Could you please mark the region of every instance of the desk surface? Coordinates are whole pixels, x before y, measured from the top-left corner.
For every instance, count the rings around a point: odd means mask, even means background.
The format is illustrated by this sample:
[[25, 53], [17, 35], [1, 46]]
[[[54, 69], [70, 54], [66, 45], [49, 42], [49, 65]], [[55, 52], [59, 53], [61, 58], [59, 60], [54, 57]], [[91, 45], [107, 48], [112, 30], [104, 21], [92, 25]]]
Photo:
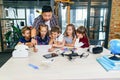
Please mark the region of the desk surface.
[[[104, 52], [100, 54], [91, 54], [91, 52], [87, 58], [77, 58], [71, 61], [68, 60], [67, 57], [57, 56], [59, 57], [52, 58], [54, 59], [53, 61], [49, 63], [45, 63], [44, 61], [49, 61], [52, 59], [44, 59], [46, 58], [42, 57], [43, 55], [44, 54], [48, 54], [47, 49], [50, 47], [48, 46], [38, 46], [39, 49], [37, 53], [33, 53], [33, 52], [30, 53], [28, 58], [10, 58], [0, 69], [0, 80], [120, 80], [120, 72], [118, 71], [113, 71], [107, 72], [96, 60], [96, 58], [106, 54], [107, 54], [111, 53], [106, 49], [104, 49]], [[39, 67], [39, 69], [35, 69], [29, 66], [28, 64], [33, 64]], [[78, 49], [82, 52], [87, 53], [87, 49], [80, 49], [82, 48]]]

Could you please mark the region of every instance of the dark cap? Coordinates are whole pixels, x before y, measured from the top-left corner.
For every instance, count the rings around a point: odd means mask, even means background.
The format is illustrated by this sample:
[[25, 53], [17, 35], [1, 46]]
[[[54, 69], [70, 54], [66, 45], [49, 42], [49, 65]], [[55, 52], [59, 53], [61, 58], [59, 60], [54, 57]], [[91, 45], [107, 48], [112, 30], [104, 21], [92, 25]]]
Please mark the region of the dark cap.
[[42, 9], [42, 13], [47, 12], [52, 12], [52, 10], [51, 6], [43, 6]]

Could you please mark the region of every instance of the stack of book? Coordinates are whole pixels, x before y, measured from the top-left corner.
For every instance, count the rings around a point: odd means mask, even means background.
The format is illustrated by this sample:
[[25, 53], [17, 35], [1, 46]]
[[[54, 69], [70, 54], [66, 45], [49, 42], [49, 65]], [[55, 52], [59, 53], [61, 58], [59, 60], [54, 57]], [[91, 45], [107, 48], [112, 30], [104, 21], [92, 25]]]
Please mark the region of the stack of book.
[[96, 59], [103, 67], [106, 71], [117, 70], [115, 71], [120, 71], [120, 60], [112, 60], [108, 58], [112, 56], [105, 55], [105, 56], [100, 57]]

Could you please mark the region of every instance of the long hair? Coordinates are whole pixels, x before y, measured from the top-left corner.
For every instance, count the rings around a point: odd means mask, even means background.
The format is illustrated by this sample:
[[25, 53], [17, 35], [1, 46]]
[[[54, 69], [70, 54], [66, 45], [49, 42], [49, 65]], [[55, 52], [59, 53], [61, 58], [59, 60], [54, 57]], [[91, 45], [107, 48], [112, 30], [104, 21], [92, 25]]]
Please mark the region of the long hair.
[[87, 36], [87, 29], [83, 26], [81, 26], [77, 28], [76, 32], [85, 36]]
[[72, 37], [75, 38], [76, 33], [75, 26], [72, 24], [68, 24], [64, 33], [64, 36], [68, 36], [67, 30], [69, 26], [70, 27], [71, 25], [72, 29]]
[[49, 35], [48, 25], [44, 24], [40, 24], [38, 30], [38, 34], [37, 32], [38, 36], [42, 36], [41, 35], [40, 31], [42, 27], [45, 27], [47, 30], [46, 36], [50, 36]]
[[83, 26], [81, 26], [77, 28], [76, 33], [82, 34], [84, 37], [87, 37], [89, 43], [90, 43], [89, 40], [87, 33], [87, 29]]

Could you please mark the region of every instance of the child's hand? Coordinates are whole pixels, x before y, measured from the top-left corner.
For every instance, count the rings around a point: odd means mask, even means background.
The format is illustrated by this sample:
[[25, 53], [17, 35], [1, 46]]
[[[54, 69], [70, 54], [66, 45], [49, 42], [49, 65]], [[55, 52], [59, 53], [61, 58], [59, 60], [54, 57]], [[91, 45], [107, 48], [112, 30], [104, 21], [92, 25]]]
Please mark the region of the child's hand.
[[54, 44], [57, 44], [59, 42], [55, 40], [54, 39]]
[[33, 51], [36, 52], [38, 52], [38, 49], [34, 47]]
[[51, 46], [56, 47], [57, 47], [57, 44], [54, 44]]
[[48, 49], [48, 52], [51, 52], [55, 50], [55, 48], [51, 47], [53, 48]]
[[29, 42], [24, 44], [27, 45], [29, 47], [33, 47], [34, 46], [33, 43]]

